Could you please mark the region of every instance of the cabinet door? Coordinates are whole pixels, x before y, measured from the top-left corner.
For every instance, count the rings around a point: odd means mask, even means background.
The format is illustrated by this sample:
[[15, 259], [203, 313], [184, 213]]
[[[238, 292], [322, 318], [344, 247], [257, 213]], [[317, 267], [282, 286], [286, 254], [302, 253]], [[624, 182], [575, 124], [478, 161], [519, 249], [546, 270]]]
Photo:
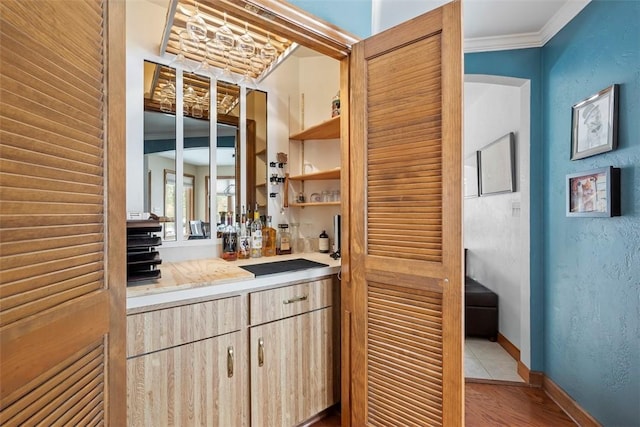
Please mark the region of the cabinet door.
[[251, 377], [251, 426], [291, 427], [313, 416], [337, 402], [338, 394], [335, 389], [338, 383], [335, 373], [332, 312], [332, 307], [326, 308], [255, 327], [250, 329]]
[[242, 404], [241, 379], [238, 369], [240, 360], [241, 332], [229, 334], [171, 348], [127, 360], [128, 402], [128, 426], [182, 426], [193, 425], [229, 427], [242, 425]]

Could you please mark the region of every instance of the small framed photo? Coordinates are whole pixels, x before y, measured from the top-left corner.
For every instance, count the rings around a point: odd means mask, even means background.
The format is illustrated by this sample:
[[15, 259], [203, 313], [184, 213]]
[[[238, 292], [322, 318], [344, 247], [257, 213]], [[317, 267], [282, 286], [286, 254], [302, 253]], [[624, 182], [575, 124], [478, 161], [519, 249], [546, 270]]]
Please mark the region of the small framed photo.
[[572, 108], [572, 119], [571, 160], [575, 160], [614, 150], [617, 146], [618, 97], [619, 85], [615, 84], [576, 104]]
[[473, 198], [479, 196], [479, 185], [478, 174], [479, 176], [478, 163], [479, 151], [474, 151], [473, 153], [465, 157], [464, 162], [464, 198]]
[[570, 174], [566, 176], [567, 199], [566, 214], [569, 217], [608, 217], [620, 215], [620, 168], [607, 167], [579, 173]]

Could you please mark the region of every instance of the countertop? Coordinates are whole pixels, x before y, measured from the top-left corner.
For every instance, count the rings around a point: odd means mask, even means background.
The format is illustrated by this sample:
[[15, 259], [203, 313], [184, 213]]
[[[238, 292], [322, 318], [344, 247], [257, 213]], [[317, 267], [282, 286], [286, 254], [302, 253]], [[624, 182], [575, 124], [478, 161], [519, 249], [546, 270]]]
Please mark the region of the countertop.
[[[127, 301], [126, 305], [128, 313], [138, 312], [151, 307], [171, 305], [181, 301], [202, 299], [218, 296], [230, 296], [286, 283], [309, 280], [338, 273], [340, 269], [340, 260], [334, 260], [328, 254], [314, 253], [299, 253], [295, 254], [232, 261], [227, 261], [217, 258], [195, 260], [173, 263], [166, 262], [161, 265], [162, 277], [157, 282], [127, 286]], [[302, 258], [326, 264], [329, 267], [320, 267], [288, 272], [265, 275], [257, 277], [239, 266], [288, 260]]]

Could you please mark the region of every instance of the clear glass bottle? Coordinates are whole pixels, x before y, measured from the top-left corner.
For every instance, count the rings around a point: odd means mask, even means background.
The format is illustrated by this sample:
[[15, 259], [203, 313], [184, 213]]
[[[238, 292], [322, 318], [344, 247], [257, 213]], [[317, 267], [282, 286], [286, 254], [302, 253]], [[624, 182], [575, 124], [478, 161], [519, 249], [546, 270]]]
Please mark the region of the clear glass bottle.
[[251, 251], [250, 249], [251, 258], [258, 258], [262, 256], [262, 247], [263, 243], [262, 228], [262, 223], [260, 219], [259, 209], [257, 203], [254, 213], [254, 219], [251, 224]]
[[276, 255], [292, 254], [291, 245], [291, 235], [289, 232], [289, 228], [288, 224], [279, 224], [278, 229], [276, 241]]
[[233, 261], [237, 259], [237, 250], [238, 252], [237, 243], [238, 242], [237, 235], [237, 224], [235, 225], [231, 224], [233, 214], [229, 213], [228, 218], [228, 224], [223, 234], [223, 244], [222, 259], [229, 261]]
[[297, 253], [302, 252], [300, 248], [299, 247], [300, 240], [299, 235], [299, 223], [291, 223], [290, 226], [291, 231], [290, 232], [291, 239], [290, 243], [291, 245], [292, 253]]
[[276, 230], [272, 227], [271, 220], [271, 216], [266, 216], [266, 227], [263, 228], [262, 233], [263, 238], [262, 253], [263, 256], [272, 256], [276, 255]]
[[238, 237], [238, 259], [246, 259], [250, 258], [250, 234], [247, 228], [247, 220], [246, 213], [244, 205], [242, 207], [242, 212], [240, 220], [240, 227]]

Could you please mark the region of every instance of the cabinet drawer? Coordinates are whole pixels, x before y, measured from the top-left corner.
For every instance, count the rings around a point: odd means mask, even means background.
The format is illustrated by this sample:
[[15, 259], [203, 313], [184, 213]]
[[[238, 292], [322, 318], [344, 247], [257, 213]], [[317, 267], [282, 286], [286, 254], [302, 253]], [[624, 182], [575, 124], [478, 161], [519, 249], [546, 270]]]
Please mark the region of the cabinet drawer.
[[333, 283], [332, 277], [325, 279], [298, 284], [264, 291], [256, 292], [250, 294], [250, 324], [255, 325], [276, 320], [332, 305]]
[[127, 357], [143, 354], [239, 330], [240, 326], [240, 297], [232, 297], [223, 299], [146, 312], [127, 316]]

